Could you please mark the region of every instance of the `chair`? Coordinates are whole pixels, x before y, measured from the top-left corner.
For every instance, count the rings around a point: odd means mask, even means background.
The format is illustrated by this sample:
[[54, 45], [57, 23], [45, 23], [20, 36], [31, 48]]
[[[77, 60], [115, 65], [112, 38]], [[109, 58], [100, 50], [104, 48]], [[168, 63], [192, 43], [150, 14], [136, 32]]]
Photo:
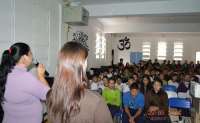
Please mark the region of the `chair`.
[[172, 91], [166, 91], [167, 95], [168, 95], [168, 99], [173, 98], [177, 98], [178, 96], [176, 92]]
[[176, 92], [176, 86], [170, 85], [164, 85], [163, 88], [163, 90], [167, 91], [171, 91]]
[[177, 108], [181, 108], [190, 109], [192, 105], [191, 101], [189, 99], [175, 98], [170, 98], [169, 101], [169, 106], [172, 107]]
[[190, 93], [189, 95], [189, 91], [185, 92], [178, 92], [178, 97], [180, 98], [184, 98], [182, 99], [187, 98], [191, 98]]
[[[187, 99], [179, 98], [170, 98], [169, 101], [169, 107], [173, 108], [188, 109], [188, 110], [192, 107], [192, 103], [191, 100]], [[182, 118], [184, 122], [185, 123], [191, 123], [190, 117], [182, 117]]]

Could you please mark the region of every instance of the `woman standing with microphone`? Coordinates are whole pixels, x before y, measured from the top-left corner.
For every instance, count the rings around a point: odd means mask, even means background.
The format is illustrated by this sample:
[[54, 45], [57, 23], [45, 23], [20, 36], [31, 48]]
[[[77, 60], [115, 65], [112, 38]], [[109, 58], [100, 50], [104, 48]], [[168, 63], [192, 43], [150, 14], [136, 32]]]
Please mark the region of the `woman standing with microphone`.
[[44, 74], [45, 70], [44, 65], [40, 64], [37, 69], [37, 78], [27, 71], [28, 66], [32, 64], [32, 53], [30, 48], [27, 44], [23, 43], [14, 43], [8, 50], [4, 51], [1, 59], [0, 70], [0, 101], [4, 111], [4, 114], [3, 123], [41, 123], [42, 121], [42, 107], [41, 100], [46, 100], [46, 95], [50, 88], [49, 87], [47, 82], [44, 77]]

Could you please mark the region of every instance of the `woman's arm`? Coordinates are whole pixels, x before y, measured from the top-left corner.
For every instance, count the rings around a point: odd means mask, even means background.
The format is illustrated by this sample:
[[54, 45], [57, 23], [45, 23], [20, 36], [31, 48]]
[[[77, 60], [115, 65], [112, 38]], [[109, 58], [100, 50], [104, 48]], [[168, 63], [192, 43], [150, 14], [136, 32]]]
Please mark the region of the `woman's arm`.
[[45, 68], [43, 64], [39, 64], [37, 68], [37, 75], [39, 80], [45, 85], [49, 87], [49, 85], [46, 79], [45, 78], [45, 74], [44, 76], [45, 70]]

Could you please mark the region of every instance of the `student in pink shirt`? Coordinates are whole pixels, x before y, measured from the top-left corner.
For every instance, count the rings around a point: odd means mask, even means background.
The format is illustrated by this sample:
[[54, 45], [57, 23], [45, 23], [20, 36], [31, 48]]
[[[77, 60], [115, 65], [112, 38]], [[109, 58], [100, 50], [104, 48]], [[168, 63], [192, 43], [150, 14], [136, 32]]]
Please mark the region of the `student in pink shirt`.
[[23, 43], [14, 43], [9, 49], [9, 50], [4, 51], [4, 52], [1, 59], [0, 70], [0, 101], [4, 112], [3, 123], [41, 123], [42, 121], [42, 107], [41, 100], [46, 100], [46, 95], [49, 89], [48, 83], [47, 82], [44, 77], [44, 74], [45, 70], [44, 65], [40, 64], [37, 69], [37, 77], [33, 76], [30, 72], [27, 71], [27, 67], [32, 64], [32, 54], [30, 48], [27, 44]]

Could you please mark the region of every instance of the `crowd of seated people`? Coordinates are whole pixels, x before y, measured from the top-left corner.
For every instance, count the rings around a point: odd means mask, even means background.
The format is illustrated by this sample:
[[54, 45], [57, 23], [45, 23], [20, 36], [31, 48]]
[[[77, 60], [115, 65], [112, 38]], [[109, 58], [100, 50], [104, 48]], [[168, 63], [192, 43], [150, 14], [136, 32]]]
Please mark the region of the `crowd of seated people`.
[[151, 123], [160, 123], [158, 122], [166, 123], [170, 122], [169, 115], [190, 115], [190, 112], [186, 110], [173, 109], [169, 109], [168, 98], [168, 94], [163, 87], [167, 85], [170, 85], [175, 87], [178, 97], [183, 98], [191, 98], [189, 93], [191, 81], [199, 82], [198, 76], [200, 72], [200, 63], [195, 64], [192, 60], [189, 64], [186, 59], [183, 64], [179, 61], [167, 61], [165, 60], [160, 64], [156, 58], [154, 62], [150, 60], [146, 61], [141, 61], [137, 64], [128, 64], [130, 63], [123, 64], [123, 59], [120, 59], [120, 62], [116, 65], [105, 67], [100, 68], [93, 71], [93, 74], [89, 74], [88, 77], [90, 81], [91, 86], [91, 90], [97, 91], [102, 95], [106, 102], [113, 117], [121, 109], [123, 113], [122, 123], [144, 123], [142, 122]]

